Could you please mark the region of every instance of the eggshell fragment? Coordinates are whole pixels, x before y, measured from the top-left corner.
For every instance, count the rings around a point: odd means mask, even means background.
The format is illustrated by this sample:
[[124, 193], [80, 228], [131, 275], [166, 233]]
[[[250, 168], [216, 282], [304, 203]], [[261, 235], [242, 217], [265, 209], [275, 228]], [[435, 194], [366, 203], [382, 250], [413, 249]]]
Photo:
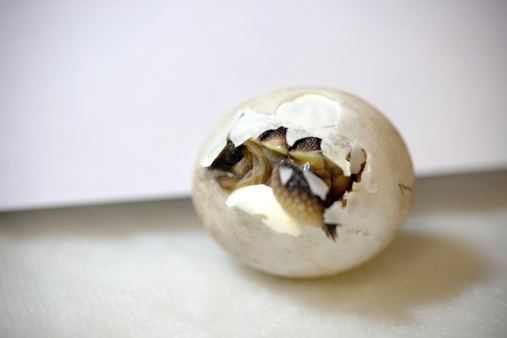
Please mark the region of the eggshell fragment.
[[[194, 205], [206, 228], [221, 245], [246, 264], [265, 272], [281, 276], [303, 278], [330, 275], [349, 269], [366, 261], [382, 251], [394, 238], [410, 209], [414, 184], [414, 178], [410, 156], [402, 139], [390, 122], [371, 105], [357, 97], [341, 91], [325, 88], [302, 87], [284, 89], [262, 95], [246, 102], [235, 109], [211, 132], [199, 154], [194, 174]], [[222, 191], [206, 168], [223, 147], [228, 136], [237, 146], [251, 137], [257, 137], [268, 128], [275, 129], [281, 126], [288, 128], [287, 137], [289, 144], [293, 144], [299, 137], [318, 137], [322, 139], [321, 147], [324, 155], [341, 167], [345, 175], [350, 176], [358, 173], [364, 165], [360, 180], [353, 183], [351, 189], [343, 195], [343, 199], [335, 202], [323, 212], [325, 222], [338, 224], [336, 241], [330, 240], [320, 228], [312, 226], [291, 225], [290, 215], [284, 222], [284, 210], [277, 211], [276, 200], [269, 202], [266, 186], [259, 187], [251, 186], [238, 189], [230, 195]], [[310, 119], [314, 111], [325, 123]], [[322, 187], [312, 188], [313, 193], [321, 191]], [[410, 188], [402, 191], [400, 185]], [[257, 193], [249, 193], [249, 189], [254, 189]]]
[[313, 193], [313, 194], [319, 196], [324, 201], [329, 190], [329, 187], [317, 176], [310, 171], [303, 171], [303, 174], [308, 183], [310, 188]]
[[303, 230], [303, 226], [295, 220], [283, 209], [274, 196], [271, 188], [265, 185], [252, 185], [233, 191], [226, 202], [227, 207], [235, 207], [253, 216], [259, 217], [263, 223], [276, 232], [289, 234], [295, 236], [299, 236]]

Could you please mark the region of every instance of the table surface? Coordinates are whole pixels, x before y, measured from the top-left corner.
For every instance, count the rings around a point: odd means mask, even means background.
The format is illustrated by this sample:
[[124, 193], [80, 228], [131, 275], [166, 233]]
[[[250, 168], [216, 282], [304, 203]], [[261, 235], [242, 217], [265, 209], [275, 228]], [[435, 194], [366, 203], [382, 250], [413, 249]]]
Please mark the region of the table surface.
[[0, 213], [0, 337], [141, 337], [174, 336], [183, 337], [290, 336], [313, 337], [503, 337], [507, 336], [507, 171], [494, 172], [418, 179], [414, 207], [399, 236], [382, 254], [360, 267], [331, 278], [307, 280], [293, 280], [274, 277], [253, 270], [237, 262], [218, 246], [202, 228], [189, 199], [155, 201]]

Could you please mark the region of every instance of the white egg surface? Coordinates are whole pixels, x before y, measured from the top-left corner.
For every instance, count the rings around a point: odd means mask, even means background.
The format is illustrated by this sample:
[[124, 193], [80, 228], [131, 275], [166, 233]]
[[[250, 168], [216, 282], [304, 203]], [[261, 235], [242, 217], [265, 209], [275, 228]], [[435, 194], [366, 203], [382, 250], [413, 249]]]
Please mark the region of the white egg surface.
[[393, 239], [402, 225], [410, 209], [414, 190], [414, 176], [409, 153], [402, 139], [392, 124], [375, 108], [360, 98], [338, 90], [326, 88], [302, 87], [277, 90], [249, 100], [230, 112], [211, 132], [200, 151], [194, 172], [193, 199], [196, 210], [205, 227], [221, 245], [239, 259], [252, 267], [274, 275], [298, 278], [318, 277], [335, 274], [363, 263], [383, 250]]

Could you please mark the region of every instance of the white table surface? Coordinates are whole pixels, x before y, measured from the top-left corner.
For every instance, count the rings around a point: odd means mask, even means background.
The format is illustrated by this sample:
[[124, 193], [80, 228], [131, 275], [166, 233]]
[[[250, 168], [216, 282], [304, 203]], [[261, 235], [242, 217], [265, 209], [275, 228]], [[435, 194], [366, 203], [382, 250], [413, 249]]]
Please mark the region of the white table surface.
[[189, 199], [172, 200], [0, 213], [0, 337], [19, 337], [284, 337], [507, 337], [507, 171], [499, 172], [419, 179], [414, 208], [398, 238], [384, 253], [359, 268], [332, 278], [311, 280], [293, 280], [277, 278], [254, 271], [230, 258], [201, 227]]

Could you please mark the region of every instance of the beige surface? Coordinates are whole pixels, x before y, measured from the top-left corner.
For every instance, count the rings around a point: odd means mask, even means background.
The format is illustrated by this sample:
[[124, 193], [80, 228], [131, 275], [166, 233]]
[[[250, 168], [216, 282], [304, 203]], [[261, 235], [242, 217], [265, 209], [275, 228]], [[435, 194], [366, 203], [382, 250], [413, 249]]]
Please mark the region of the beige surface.
[[501, 337], [507, 334], [507, 175], [505, 171], [495, 173], [419, 179], [413, 211], [397, 240], [380, 256], [355, 270], [328, 279], [297, 281], [272, 277], [252, 270], [234, 261], [202, 230], [188, 199], [7, 213], [0, 214], [0, 337], [176, 336], [181, 337], [289, 336], [320, 337], [352, 336], [357, 337]]

